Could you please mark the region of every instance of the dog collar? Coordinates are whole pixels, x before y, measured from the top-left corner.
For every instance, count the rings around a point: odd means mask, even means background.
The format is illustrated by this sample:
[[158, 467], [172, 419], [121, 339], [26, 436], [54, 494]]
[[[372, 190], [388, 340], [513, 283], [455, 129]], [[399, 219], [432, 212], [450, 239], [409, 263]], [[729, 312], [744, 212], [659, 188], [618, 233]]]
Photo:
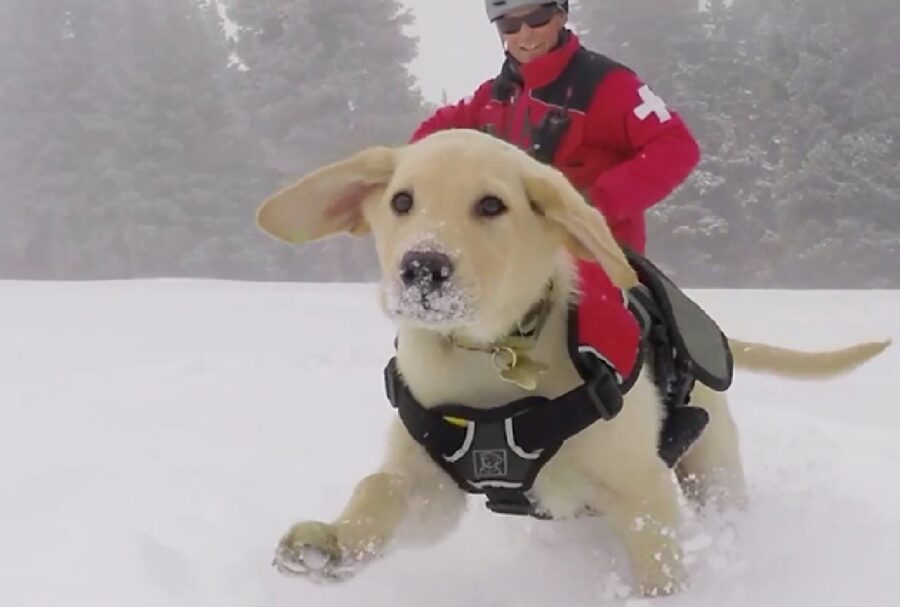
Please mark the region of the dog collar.
[[493, 364], [502, 379], [529, 391], [536, 390], [538, 376], [548, 370], [549, 366], [528, 356], [528, 351], [532, 349], [540, 336], [552, 308], [553, 281], [549, 281], [541, 299], [535, 303], [517, 324], [515, 329], [508, 335], [489, 344], [483, 344], [457, 336], [451, 335], [447, 338], [453, 346], [466, 350], [486, 353], [491, 355]]

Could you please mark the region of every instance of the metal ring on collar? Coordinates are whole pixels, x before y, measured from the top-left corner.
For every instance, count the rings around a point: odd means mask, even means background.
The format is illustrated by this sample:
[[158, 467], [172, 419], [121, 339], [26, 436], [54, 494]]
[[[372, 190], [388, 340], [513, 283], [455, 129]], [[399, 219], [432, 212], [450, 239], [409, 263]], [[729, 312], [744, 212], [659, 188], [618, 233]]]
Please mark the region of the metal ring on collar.
[[[509, 347], [495, 347], [492, 351], [492, 364], [499, 373], [516, 367], [518, 363], [518, 355], [514, 349]], [[509, 362], [503, 361], [501, 357], [505, 354], [509, 356]]]

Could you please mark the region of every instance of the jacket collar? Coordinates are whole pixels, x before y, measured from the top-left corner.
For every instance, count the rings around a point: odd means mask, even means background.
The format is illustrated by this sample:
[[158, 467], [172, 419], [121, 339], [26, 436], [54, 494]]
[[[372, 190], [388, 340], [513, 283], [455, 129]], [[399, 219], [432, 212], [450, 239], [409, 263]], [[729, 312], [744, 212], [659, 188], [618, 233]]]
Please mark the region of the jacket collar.
[[518, 76], [525, 89], [533, 89], [546, 86], [558, 78], [562, 73], [581, 46], [578, 36], [570, 30], [564, 29], [561, 35], [562, 39], [560, 44], [548, 53], [524, 65], [520, 64], [507, 54], [507, 63]]

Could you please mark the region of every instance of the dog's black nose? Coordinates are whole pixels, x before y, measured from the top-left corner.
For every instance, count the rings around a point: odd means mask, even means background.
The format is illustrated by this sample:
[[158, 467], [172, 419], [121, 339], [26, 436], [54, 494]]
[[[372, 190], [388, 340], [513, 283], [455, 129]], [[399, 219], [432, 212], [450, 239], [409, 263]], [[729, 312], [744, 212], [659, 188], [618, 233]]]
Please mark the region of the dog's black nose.
[[433, 292], [449, 280], [453, 272], [453, 264], [449, 257], [442, 253], [427, 251], [413, 251], [405, 254], [401, 261], [401, 276], [403, 283], [407, 288], [414, 287], [421, 289], [423, 294]]

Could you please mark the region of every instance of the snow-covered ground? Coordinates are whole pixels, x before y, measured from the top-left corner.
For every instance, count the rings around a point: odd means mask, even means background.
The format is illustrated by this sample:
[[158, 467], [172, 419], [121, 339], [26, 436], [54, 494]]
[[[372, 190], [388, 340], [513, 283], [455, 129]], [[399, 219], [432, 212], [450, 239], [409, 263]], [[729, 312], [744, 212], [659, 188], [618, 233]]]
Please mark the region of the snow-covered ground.
[[[824, 383], [806, 383], [740, 374], [731, 392], [741, 429], [752, 500], [749, 512], [722, 520], [691, 521], [688, 546], [695, 587], [681, 596], [649, 602], [625, 598], [629, 574], [616, 540], [601, 522], [549, 523], [490, 515], [476, 500], [460, 532], [434, 550], [398, 554], [341, 587], [320, 587], [278, 575], [270, 566], [275, 541], [294, 520], [334, 516], [356, 479], [369, 471], [378, 459], [383, 431], [393, 412], [382, 395], [382, 367], [391, 352], [392, 327], [378, 314], [371, 285], [287, 285], [192, 281], [143, 281], [110, 283], [0, 283], [0, 604], [4, 607], [230, 607], [329, 606], [530, 607], [646, 604], [699, 607], [886, 607], [898, 604], [897, 572], [900, 567], [900, 355], [897, 346], [852, 375]], [[900, 334], [900, 292], [804, 292], [698, 291], [695, 295], [733, 335], [802, 347], [824, 347]]]

